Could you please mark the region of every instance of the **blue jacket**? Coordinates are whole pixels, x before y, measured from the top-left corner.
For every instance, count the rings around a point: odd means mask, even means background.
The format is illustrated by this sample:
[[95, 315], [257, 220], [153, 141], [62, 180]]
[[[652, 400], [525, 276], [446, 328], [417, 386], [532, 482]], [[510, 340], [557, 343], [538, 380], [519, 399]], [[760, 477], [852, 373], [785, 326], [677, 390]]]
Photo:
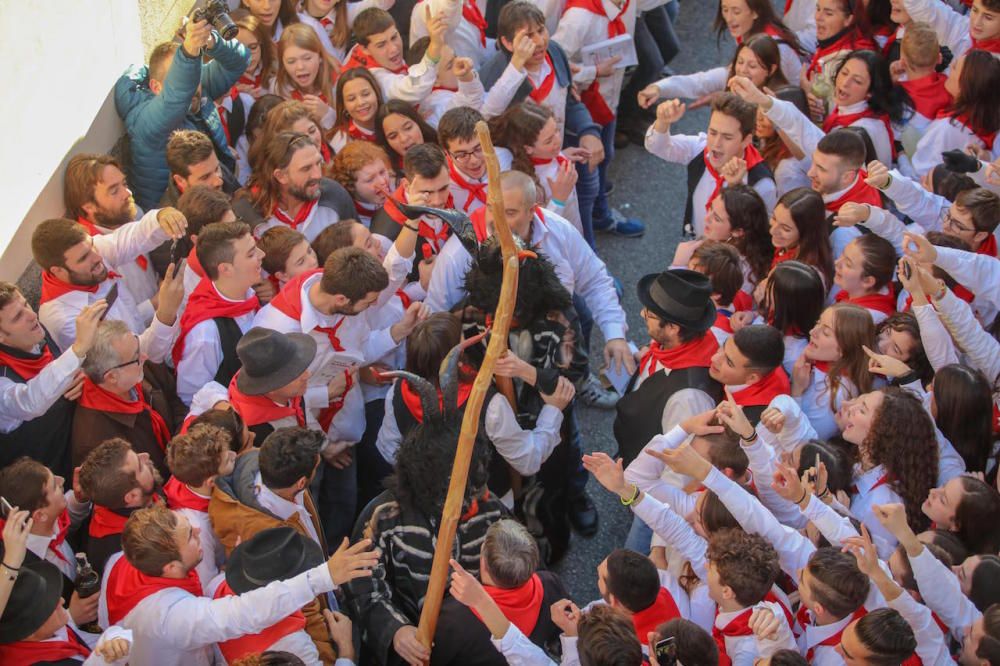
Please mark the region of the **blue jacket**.
[[[249, 51], [238, 40], [224, 41], [214, 31], [215, 45], [207, 54], [213, 59], [205, 65], [200, 57], [192, 58], [178, 48], [165, 78], [162, 92], [156, 96], [149, 88], [148, 66], [132, 66], [119, 78], [114, 91], [116, 110], [123, 120], [130, 139], [131, 165], [129, 183], [138, 204], [144, 209], [156, 208], [169, 182], [169, 170], [165, 156], [165, 148], [171, 133], [178, 129], [200, 130], [212, 139], [221, 162], [232, 166], [234, 159], [227, 145], [224, 132], [213, 101], [227, 92], [245, 71], [250, 59]], [[202, 106], [197, 114], [190, 113], [191, 100], [195, 95], [200, 81], [202, 88]]]
[[[564, 143], [575, 145], [581, 135], [591, 134], [601, 138], [601, 127], [593, 121], [585, 105], [570, 91], [566, 97]], [[479, 71], [480, 79], [485, 89], [490, 90], [510, 63], [511, 55], [498, 47], [498, 51], [494, 56], [482, 64]], [[548, 53], [551, 58], [558, 83], [562, 87], [570, 87], [572, 79], [568, 60], [560, 45], [550, 39], [548, 49]], [[513, 97], [511, 104], [521, 103], [531, 92], [531, 83], [526, 77]]]

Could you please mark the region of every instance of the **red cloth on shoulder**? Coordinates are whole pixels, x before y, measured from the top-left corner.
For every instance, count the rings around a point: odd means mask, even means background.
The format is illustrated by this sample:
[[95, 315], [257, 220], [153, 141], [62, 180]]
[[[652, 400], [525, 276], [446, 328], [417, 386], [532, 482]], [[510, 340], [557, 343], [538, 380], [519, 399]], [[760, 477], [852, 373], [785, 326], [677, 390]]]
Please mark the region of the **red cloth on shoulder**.
[[128, 615], [134, 607], [149, 596], [165, 589], [180, 588], [197, 597], [203, 596], [203, 590], [196, 571], [193, 567], [184, 579], [178, 579], [146, 575], [135, 568], [124, 555], [117, 560], [109, 573], [106, 585], [106, 598], [109, 622], [115, 624]]

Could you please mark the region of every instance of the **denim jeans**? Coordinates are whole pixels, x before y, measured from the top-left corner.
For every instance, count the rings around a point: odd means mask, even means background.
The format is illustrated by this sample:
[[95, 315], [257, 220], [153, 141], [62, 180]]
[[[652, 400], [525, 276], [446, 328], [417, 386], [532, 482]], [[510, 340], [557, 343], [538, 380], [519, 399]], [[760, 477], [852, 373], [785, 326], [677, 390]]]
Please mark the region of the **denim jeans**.
[[612, 223], [611, 211], [605, 192], [607, 185], [607, 170], [614, 156], [614, 137], [616, 125], [615, 119], [606, 126], [602, 127], [601, 138], [605, 153], [605, 159], [594, 172], [590, 172], [586, 164], [577, 164], [579, 177], [576, 187], [586, 239], [591, 246], [596, 252], [593, 229], [609, 227]]
[[633, 520], [623, 548], [639, 553], [644, 556], [648, 556], [650, 552], [651, 542], [653, 533], [652, 529], [637, 516], [633, 516]]

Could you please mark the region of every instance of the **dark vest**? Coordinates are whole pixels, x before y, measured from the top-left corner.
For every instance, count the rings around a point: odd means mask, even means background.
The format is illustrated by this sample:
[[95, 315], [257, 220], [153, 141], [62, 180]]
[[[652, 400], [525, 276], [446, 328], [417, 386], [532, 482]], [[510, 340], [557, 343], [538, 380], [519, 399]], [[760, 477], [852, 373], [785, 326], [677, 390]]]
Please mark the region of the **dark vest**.
[[[687, 164], [687, 199], [683, 222], [682, 232], [687, 232], [693, 228], [693, 198], [695, 190], [707, 169], [703, 152]], [[773, 174], [766, 162], [762, 161], [747, 172], [747, 179], [749, 186], [753, 187], [758, 182], [764, 179], [773, 179]]]
[[218, 317], [213, 320], [218, 330], [223, 358], [213, 380], [223, 386], [229, 386], [232, 379], [242, 366], [236, 352], [236, 347], [243, 333], [233, 318]]
[[[67, 478], [72, 478], [71, 448], [70, 446], [75, 403], [60, 396], [43, 415], [29, 421], [25, 421], [10, 433], [0, 433], [0, 468], [7, 466], [20, 457], [27, 456], [45, 465], [55, 474]], [[0, 375], [18, 384], [24, 384], [27, 380], [17, 375], [11, 367], [1, 366]], [[46, 331], [45, 341], [54, 358], [58, 358], [61, 352]], [[16, 357], [28, 358], [31, 356], [17, 350], [6, 348], [6, 353]]]
[[228, 116], [228, 143], [231, 147], [235, 147], [239, 138], [244, 134], [247, 116], [247, 112], [244, 106], [241, 95], [237, 95], [232, 101], [232, 109]]
[[[511, 488], [510, 471], [504, 458], [496, 452], [492, 442], [490, 442], [490, 472], [487, 485], [491, 493], [497, 497], [503, 497]], [[399, 432], [403, 441], [419, 423], [406, 405], [398, 384], [393, 393], [393, 410]], [[491, 385], [484, 400], [483, 407], [480, 413], [479, 431], [485, 435], [485, 417], [489, 403], [497, 392], [495, 388]], [[458, 410], [464, 415], [465, 404]]]
[[617, 456], [622, 457], [625, 465], [629, 465], [655, 435], [662, 434], [662, 419], [663, 411], [670, 397], [679, 390], [690, 388], [701, 390], [718, 402], [723, 398], [723, 386], [711, 378], [707, 367], [691, 367], [667, 373], [660, 371], [645, 379], [638, 389], [632, 390], [638, 376], [638, 371], [632, 377], [625, 395], [619, 400], [616, 407], [617, 413], [613, 426], [614, 434], [619, 447]]

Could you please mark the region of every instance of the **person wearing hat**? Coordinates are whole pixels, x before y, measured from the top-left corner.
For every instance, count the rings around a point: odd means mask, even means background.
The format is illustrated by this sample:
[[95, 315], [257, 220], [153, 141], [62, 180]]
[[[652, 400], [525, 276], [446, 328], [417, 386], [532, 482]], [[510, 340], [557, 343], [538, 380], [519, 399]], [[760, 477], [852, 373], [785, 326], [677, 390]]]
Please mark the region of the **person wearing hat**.
[[[309, 488], [320, 462], [320, 448], [326, 442], [323, 433], [298, 427], [287, 427], [276, 430], [264, 440], [259, 449], [251, 449], [238, 456], [232, 474], [216, 478], [208, 508], [209, 518], [215, 534], [230, 557], [239, 543], [247, 543], [262, 531], [278, 527], [290, 527], [317, 545], [321, 552], [328, 552], [324, 530]], [[334, 650], [323, 620], [322, 611], [330, 605], [328, 599], [324, 596], [313, 600], [303, 609], [306, 619], [306, 630], [312, 638], [324, 663], [333, 663]]]
[[[319, 596], [331, 592], [349, 580], [370, 575], [380, 556], [365, 538], [349, 548], [346, 542], [326, 561], [308, 562], [291, 578], [272, 581], [262, 587], [231, 597], [212, 599], [204, 596], [195, 568], [202, 555], [196, 527], [192, 527], [187, 518], [162, 506], [155, 506], [134, 512], [122, 536], [123, 552], [110, 561], [102, 585], [99, 615], [102, 626], [117, 624], [134, 632], [130, 661], [134, 664], [155, 664], [159, 666], [207, 666], [214, 663], [214, 645], [246, 635], [260, 633], [280, 622]], [[230, 561], [229, 566], [252, 575], [244, 555]]]
[[97, 639], [95, 647], [88, 644], [74, 626], [62, 600], [62, 574], [53, 564], [38, 560], [22, 564], [17, 571], [4, 570], [2, 575], [15, 577], [11, 595], [0, 619], [0, 663], [16, 666], [22, 664], [121, 664], [126, 663], [132, 639], [131, 632], [118, 626], [111, 626]]
[[[276, 580], [287, 580], [323, 563], [324, 557], [322, 550], [316, 543], [290, 527], [278, 527], [264, 530], [234, 549], [225, 572], [225, 579], [220, 582], [213, 595], [217, 599], [238, 595], [263, 587]], [[267, 651], [280, 651], [293, 654], [307, 664], [320, 663], [320, 657], [310, 635], [305, 631], [306, 619], [302, 610], [298, 610], [261, 632], [244, 636], [219, 643], [218, 647], [227, 663], [232, 664], [245, 657]], [[331, 630], [331, 636], [337, 644], [337, 666], [353, 666], [353, 645], [349, 631], [343, 644], [343, 631], [334, 636]], [[349, 628], [350, 620], [337, 612], [335, 621], [346, 621]]]

